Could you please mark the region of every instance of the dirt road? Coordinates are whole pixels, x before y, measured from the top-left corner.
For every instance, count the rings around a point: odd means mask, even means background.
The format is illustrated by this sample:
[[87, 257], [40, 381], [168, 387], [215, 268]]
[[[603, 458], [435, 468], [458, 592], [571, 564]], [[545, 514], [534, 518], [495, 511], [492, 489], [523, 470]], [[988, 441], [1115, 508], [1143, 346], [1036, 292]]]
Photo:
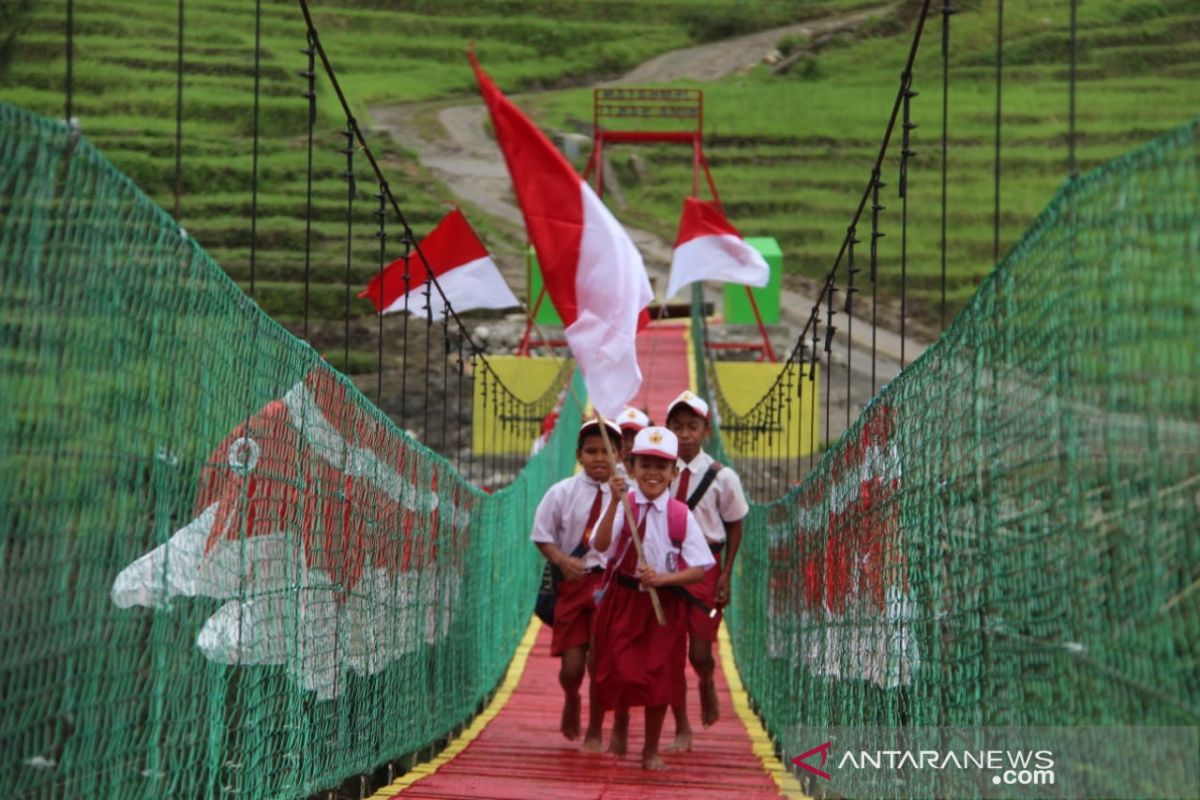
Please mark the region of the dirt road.
[[[485, 127], [486, 110], [481, 102], [474, 100], [465, 105], [425, 104], [370, 108], [376, 127], [392, 135], [399, 143], [415, 152], [421, 164], [431, 171], [455, 196], [490, 215], [520, 239], [524, 226], [501, 153]], [[887, 4], [837, 17], [781, 27], [732, 39], [666, 53], [649, 60], [617, 80], [602, 85], [660, 84], [680, 79], [714, 80], [758, 64], [767, 52], [784, 37], [799, 35], [811, 37], [836, 30], [851, 29], [865, 20], [882, 15], [895, 4]], [[851, 417], [870, 394], [872, 333], [870, 322], [856, 318], [854, 328]], [[651, 274], [663, 286], [671, 257], [671, 244], [653, 233], [625, 226], [642, 253]], [[815, 301], [797, 285], [802, 281], [787, 279], [782, 298], [783, 318], [791, 328], [790, 341], [803, 328]], [[900, 339], [894, 332], [880, 328], [876, 330], [876, 386], [890, 381], [899, 370]], [[845, 317], [841, 314], [833, 352], [835, 366], [846, 363]], [[840, 410], [830, 409], [831, 436], [838, 434], [844, 422], [844, 390]], [[910, 336], [905, 343], [906, 363], [915, 359], [925, 347]], [[711, 299], [718, 299], [717, 288], [705, 289]], [[511, 276], [517, 285], [524, 277]], [[848, 214], [853, 199], [847, 198]], [[512, 98], [520, 105], [522, 97]]]

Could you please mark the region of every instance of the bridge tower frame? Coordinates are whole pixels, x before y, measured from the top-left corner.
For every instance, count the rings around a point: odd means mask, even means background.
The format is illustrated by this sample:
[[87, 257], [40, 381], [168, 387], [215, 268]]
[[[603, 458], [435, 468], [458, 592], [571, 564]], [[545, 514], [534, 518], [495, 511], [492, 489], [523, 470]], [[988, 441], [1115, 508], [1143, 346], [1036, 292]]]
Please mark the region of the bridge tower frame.
[[[582, 176], [584, 181], [592, 180], [594, 190], [602, 200], [604, 195], [603, 162], [605, 147], [625, 143], [660, 143], [690, 145], [692, 153], [692, 196], [700, 197], [702, 174], [717, 208], [723, 208], [703, 147], [703, 90], [691, 88], [601, 87], [593, 90], [593, 148]], [[777, 361], [757, 304], [750, 286], [744, 286], [762, 339], [762, 344], [724, 345], [761, 350], [763, 356], [772, 363]], [[527, 354], [530, 329], [545, 297], [544, 284], [529, 312], [530, 317], [518, 352]], [[613, 120], [659, 120], [659, 125], [630, 130], [611, 126]], [[668, 121], [693, 123], [689, 126], [669, 126]]]

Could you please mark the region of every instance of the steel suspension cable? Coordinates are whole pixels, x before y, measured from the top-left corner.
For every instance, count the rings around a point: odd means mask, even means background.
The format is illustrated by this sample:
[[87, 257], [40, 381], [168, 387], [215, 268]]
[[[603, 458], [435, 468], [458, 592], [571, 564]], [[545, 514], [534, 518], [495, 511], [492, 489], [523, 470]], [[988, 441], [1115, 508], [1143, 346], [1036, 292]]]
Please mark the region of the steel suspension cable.
[[861, 271], [856, 265], [855, 258], [855, 246], [862, 241], [857, 238], [855, 226], [851, 226], [849, 230], [849, 244], [847, 258], [847, 284], [844, 311], [847, 317], [847, 338], [846, 379], [846, 403], [845, 426], [848, 430], [851, 422], [851, 389], [853, 345], [853, 296], [860, 291], [854, 286], [854, 276]]
[[911, 89], [913, 74], [907, 71], [901, 78], [903, 86], [901, 92], [903, 99], [902, 145], [899, 163], [898, 192], [901, 203], [901, 286], [900, 341], [900, 365], [902, 370], [906, 363], [907, 277], [908, 209], [908, 161], [917, 154], [911, 150], [911, 131], [919, 126], [911, 121], [911, 100], [919, 94]]
[[[375, 213], [377, 220], [377, 236], [379, 243], [379, 253], [377, 278], [382, 294], [384, 268], [386, 264], [386, 217], [387, 213], [386, 202], [386, 196], [381, 185], [380, 190], [376, 197], [379, 204]], [[378, 325], [377, 380], [377, 395], [376, 404], [382, 406], [383, 400], [383, 367], [384, 335], [383, 320], [384, 316], [381, 312], [377, 315]]]
[[176, 115], [174, 169], [174, 199], [173, 216], [177, 223], [181, 221], [182, 171], [183, 117], [184, 57], [184, 29], [185, 17], [184, 0], [178, 0], [177, 13], [177, 62], [176, 85]]
[[260, 134], [260, 89], [261, 67], [261, 0], [255, 0], [254, 68], [253, 79], [252, 161], [251, 247], [250, 252], [250, 296], [254, 298], [256, 282], [256, 265], [258, 206], [258, 169]]
[[64, 93], [65, 97], [64, 104], [64, 120], [67, 125], [73, 127], [72, 119], [73, 115], [73, 79], [74, 27], [73, 0], [67, 0], [66, 4], [65, 43], [65, 60]]
[[349, 373], [349, 350], [351, 307], [351, 294], [353, 239], [353, 209], [356, 192], [356, 183], [354, 171], [353, 156], [355, 151], [353, 132], [348, 128], [341, 133], [346, 139], [346, 146], [342, 151], [346, 158], [346, 170], [344, 174], [347, 184], [345, 281], [344, 296], [344, 335], [343, 342], [344, 348], [343, 371]]
[[878, 170], [873, 173], [870, 186], [872, 199], [871, 212], [870, 257], [870, 277], [872, 288], [872, 345], [871, 378], [872, 395], [876, 393], [877, 383], [878, 279], [878, 250], [879, 240], [887, 235], [880, 228], [880, 212], [887, 208], [880, 201], [880, 189], [887, 185], [882, 182], [880, 174]]
[[[872, 395], [877, 389], [878, 329], [878, 283], [879, 271], [878, 240], [885, 235], [879, 228], [879, 213], [884, 207], [879, 201], [879, 190], [886, 185], [881, 179], [883, 162], [888, 152], [891, 137], [906, 102], [916, 94], [906, 96], [912, 85], [905, 79], [896, 95], [871, 173], [871, 177], [861, 195], [837, 254], [815, 301], [813, 310], [788, 357], [785, 367], [757, 403], [749, 411], [738, 414], [727, 407], [723, 409], [727, 424], [736, 425], [736, 418], [755, 420], [759, 410], [766, 407], [774, 393], [782, 389], [787, 364], [804, 361], [804, 341], [811, 338], [808, 378], [810, 383], [815, 380], [816, 367], [820, 360], [820, 304], [825, 302], [829, 311], [830, 297], [836, 289], [838, 271], [848, 252], [868, 199], [872, 200], [871, 263], [872, 293]], [[931, 3], [927, 0], [921, 7], [902, 75], [911, 76]], [[811, 465], [816, 453], [816, 401], [809, 406], [809, 422], [810, 440], [813, 444], [809, 454]], [[722, 395], [717, 388], [716, 395], [719, 403]], [[826, 340], [833, 340], [831, 332]], [[827, 323], [833, 315], [827, 314]]]
[[1000, 230], [1001, 184], [1002, 79], [1003, 69], [1003, 22], [1004, 0], [998, 0], [997, 11], [996, 60], [995, 74], [996, 82], [995, 139], [994, 166], [993, 263], [998, 263], [1000, 256]]
[[1070, 0], [1069, 35], [1069, 72], [1068, 82], [1069, 112], [1068, 147], [1068, 177], [1073, 180], [1078, 177], [1078, 169], [1076, 155], [1077, 134], [1076, 125], [1076, 94], [1078, 45], [1077, 36], [1077, 6], [1078, 0]]
[[311, 34], [307, 34], [308, 46], [301, 51], [307, 58], [306, 70], [300, 74], [306, 79], [307, 87], [303, 95], [307, 100], [307, 146], [305, 240], [303, 305], [303, 338], [307, 341], [309, 337], [309, 329], [311, 286], [312, 227], [313, 205], [314, 143], [314, 132], [316, 120], [316, 95], [315, 48], [312, 43]]
[[307, 0], [298, 0], [311, 40], [345, 116], [348, 132], [356, 140], [372, 171], [387, 195], [392, 211], [402, 226], [404, 235], [426, 269], [432, 289], [437, 291], [444, 306], [446, 319], [453, 319], [474, 352], [480, 355], [484, 369], [492, 373], [499, 386], [509, 393], [513, 393], [491, 366], [483, 355], [484, 351], [474, 339], [448, 299], [413, 233], [412, 229], [381, 169], [353, 113], [314, 23]]
[[946, 326], [947, 300], [947, 209], [948, 140], [949, 78], [950, 19], [957, 11], [951, 0], [947, 0], [942, 7], [943, 22], [941, 47], [942, 67], [942, 124], [941, 147], [941, 229], [940, 252], [941, 282], [940, 317], [940, 329], [944, 330]]

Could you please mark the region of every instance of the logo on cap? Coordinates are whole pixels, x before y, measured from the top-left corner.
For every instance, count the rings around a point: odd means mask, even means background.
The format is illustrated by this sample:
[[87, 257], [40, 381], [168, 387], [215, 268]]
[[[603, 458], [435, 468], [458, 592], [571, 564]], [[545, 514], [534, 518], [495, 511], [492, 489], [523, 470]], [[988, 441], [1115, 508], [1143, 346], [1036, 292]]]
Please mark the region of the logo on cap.
[[657, 431], [652, 431], [648, 436], [650, 443], [657, 444], [661, 443], [663, 438], [661, 433]]

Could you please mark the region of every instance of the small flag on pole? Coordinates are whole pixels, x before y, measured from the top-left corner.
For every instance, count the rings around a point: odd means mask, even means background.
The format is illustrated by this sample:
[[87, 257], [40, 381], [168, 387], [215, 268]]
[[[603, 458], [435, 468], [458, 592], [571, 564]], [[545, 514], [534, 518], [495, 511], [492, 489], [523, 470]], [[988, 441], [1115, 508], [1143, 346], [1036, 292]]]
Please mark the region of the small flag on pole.
[[[425, 315], [426, 286], [431, 271], [455, 312], [481, 308], [506, 308], [520, 305], [482, 243], [460, 210], [456, 209], [446, 215], [420, 243], [419, 248], [428, 263], [428, 270], [416, 251], [389, 264], [358, 296], [370, 299], [379, 314], [403, 312]], [[440, 318], [446, 316], [445, 303], [436, 287], [429, 287], [429, 301], [433, 317]]]
[[770, 268], [760, 253], [748, 244], [716, 204], [693, 197], [686, 197], [674, 251], [666, 296], [671, 297], [684, 287], [694, 282], [708, 280], [742, 284], [758, 287], [766, 286], [770, 278]]

